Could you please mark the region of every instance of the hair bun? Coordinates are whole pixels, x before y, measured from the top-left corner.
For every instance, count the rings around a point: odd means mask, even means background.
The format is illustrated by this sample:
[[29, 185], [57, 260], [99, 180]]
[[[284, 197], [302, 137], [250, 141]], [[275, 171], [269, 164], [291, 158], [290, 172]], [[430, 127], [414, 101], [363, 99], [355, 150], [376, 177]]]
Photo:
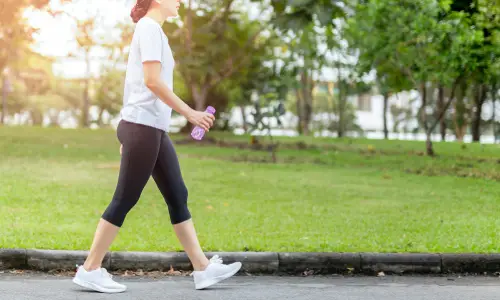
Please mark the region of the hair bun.
[[152, 2], [152, 0], [139, 0], [135, 3], [137, 4], [132, 8], [131, 13], [130, 15], [134, 23], [136, 23], [147, 14]]

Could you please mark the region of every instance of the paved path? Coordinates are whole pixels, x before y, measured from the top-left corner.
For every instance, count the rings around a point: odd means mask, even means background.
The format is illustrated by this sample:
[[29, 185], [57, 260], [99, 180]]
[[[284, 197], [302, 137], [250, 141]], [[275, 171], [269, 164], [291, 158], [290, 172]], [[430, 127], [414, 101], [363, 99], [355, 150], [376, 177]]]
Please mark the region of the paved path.
[[192, 300], [196, 299], [205, 300], [250, 300], [263, 299], [267, 300], [290, 299], [366, 300], [471, 300], [485, 300], [500, 299], [500, 279], [492, 277], [442, 277], [438, 278], [426, 277], [396, 277], [390, 276], [378, 278], [374, 277], [284, 277], [236, 276], [208, 290], [200, 291], [193, 290], [192, 277], [169, 277], [157, 279], [147, 278], [118, 278], [121, 282], [125, 282], [129, 289], [126, 293], [112, 295], [108, 295], [82, 290], [71, 282], [71, 277], [59, 277], [36, 274], [28, 275], [22, 275], [0, 274], [0, 299], [13, 300], [43, 300], [47, 299], [60, 300], [66, 300], [75, 299], [80, 300], [95, 299], [154, 300], [159, 299]]

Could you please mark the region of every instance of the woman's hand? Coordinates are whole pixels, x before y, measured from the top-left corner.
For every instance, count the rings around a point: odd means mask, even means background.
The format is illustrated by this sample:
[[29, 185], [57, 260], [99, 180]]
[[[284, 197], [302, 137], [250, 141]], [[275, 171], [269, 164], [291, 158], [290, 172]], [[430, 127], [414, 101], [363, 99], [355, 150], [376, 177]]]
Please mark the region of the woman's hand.
[[213, 123], [215, 119], [214, 115], [210, 114], [210, 113], [192, 110], [187, 117], [188, 122], [189, 122], [197, 126], [199, 126], [207, 132], [209, 131], [209, 130], [213, 125]]
[[120, 155], [122, 155], [123, 145], [120, 145]]

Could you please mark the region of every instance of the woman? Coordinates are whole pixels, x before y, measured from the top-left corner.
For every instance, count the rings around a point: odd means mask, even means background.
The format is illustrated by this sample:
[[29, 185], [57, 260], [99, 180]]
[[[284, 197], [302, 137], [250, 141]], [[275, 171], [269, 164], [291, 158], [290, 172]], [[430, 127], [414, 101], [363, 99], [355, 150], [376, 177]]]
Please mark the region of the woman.
[[138, 0], [131, 13], [132, 20], [137, 23], [131, 45], [124, 88], [124, 103], [121, 113], [121, 119], [117, 131], [117, 136], [121, 144], [120, 151], [122, 156], [118, 182], [111, 202], [100, 219], [89, 254], [83, 266], [79, 267], [73, 281], [80, 286], [105, 293], [115, 293], [125, 291], [127, 287], [114, 281], [109, 273], [101, 265], [105, 255], [123, 223], [127, 214], [137, 202], [148, 180], [152, 176], [166, 202], [175, 232], [194, 268], [193, 275], [196, 289], [202, 289], [217, 283], [236, 274], [242, 266], [240, 262], [224, 265], [218, 255], [208, 260], [200, 247], [187, 204], [188, 193], [182, 177], [177, 156], [168, 134], [172, 108], [184, 116], [190, 123], [200, 126], [207, 132], [213, 124], [214, 116], [208, 113], [193, 110], [173, 93], [173, 76], [174, 60], [167, 39], [160, 26], [167, 18], [177, 16], [180, 4], [178, 0]]

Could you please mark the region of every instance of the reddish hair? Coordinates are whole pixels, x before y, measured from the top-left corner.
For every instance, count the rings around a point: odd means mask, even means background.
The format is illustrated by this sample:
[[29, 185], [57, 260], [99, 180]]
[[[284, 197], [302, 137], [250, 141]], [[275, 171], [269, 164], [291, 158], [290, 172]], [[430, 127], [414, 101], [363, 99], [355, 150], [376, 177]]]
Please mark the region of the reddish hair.
[[136, 23], [142, 18], [146, 15], [151, 5], [153, 0], [137, 0], [137, 1], [136, 5], [132, 8], [131, 13], [130, 15], [134, 23]]

